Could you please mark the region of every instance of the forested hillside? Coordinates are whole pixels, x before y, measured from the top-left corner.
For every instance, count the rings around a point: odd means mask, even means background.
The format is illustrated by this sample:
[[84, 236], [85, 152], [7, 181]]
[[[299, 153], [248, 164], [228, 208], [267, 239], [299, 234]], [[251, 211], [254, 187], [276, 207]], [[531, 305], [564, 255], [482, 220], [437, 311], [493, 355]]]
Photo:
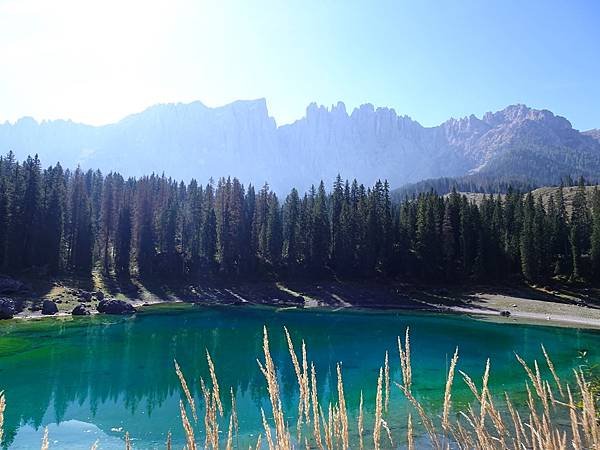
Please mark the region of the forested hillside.
[[329, 190], [323, 182], [302, 194], [294, 189], [282, 200], [265, 185], [259, 189], [243, 185], [233, 177], [203, 184], [193, 180], [188, 184], [157, 175], [126, 179], [115, 173], [63, 169], [59, 164], [43, 169], [38, 157], [19, 162], [10, 154], [0, 159], [0, 264], [5, 272], [66, 273], [90, 274], [93, 269], [123, 277], [135, 276], [182, 279], [219, 276], [255, 278], [292, 277], [330, 277], [399, 278], [425, 282], [496, 281], [515, 276], [538, 282], [556, 276], [577, 280], [600, 280], [600, 192], [596, 188], [586, 197], [583, 179], [574, 194], [569, 213], [561, 188], [544, 199], [510, 189], [504, 199], [487, 195], [478, 206], [456, 192], [444, 197], [430, 192], [397, 204], [392, 202], [387, 182], [379, 181], [370, 187], [337, 178]]

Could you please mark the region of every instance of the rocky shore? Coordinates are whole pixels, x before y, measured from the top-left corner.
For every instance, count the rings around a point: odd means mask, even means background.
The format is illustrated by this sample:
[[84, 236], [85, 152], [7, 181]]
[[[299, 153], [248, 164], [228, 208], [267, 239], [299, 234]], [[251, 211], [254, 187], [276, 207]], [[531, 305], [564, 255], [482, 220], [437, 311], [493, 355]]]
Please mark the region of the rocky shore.
[[380, 310], [417, 310], [469, 314], [495, 320], [529, 322], [591, 328], [600, 328], [600, 296], [597, 289], [581, 289], [574, 291], [568, 287], [550, 289], [532, 286], [517, 286], [507, 287], [477, 286], [466, 288], [421, 286], [397, 283], [337, 282], [274, 282], [190, 284], [172, 286], [159, 284], [148, 286], [134, 281], [117, 287], [98, 278], [85, 289], [78, 280], [66, 279], [30, 283], [0, 275], [0, 319], [19, 318], [33, 318], [45, 316], [84, 316], [94, 314], [135, 314], [138, 308], [150, 304], [183, 302], [201, 305], [266, 305], [281, 308], [328, 308], [334, 311], [344, 308], [360, 308]]

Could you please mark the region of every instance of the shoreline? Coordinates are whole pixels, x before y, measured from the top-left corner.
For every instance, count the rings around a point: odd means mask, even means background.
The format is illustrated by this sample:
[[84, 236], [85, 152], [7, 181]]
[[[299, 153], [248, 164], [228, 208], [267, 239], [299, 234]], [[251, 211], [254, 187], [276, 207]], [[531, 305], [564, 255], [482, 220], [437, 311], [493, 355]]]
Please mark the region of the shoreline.
[[[179, 292], [165, 289], [143, 289], [136, 286], [136, 292], [115, 292], [107, 289], [106, 296], [127, 301], [137, 308], [155, 305], [189, 304], [201, 306], [255, 305], [286, 309], [322, 309], [334, 312], [341, 310], [361, 310], [385, 312], [410, 311], [456, 314], [465, 314], [477, 319], [505, 323], [517, 323], [577, 328], [600, 329], [600, 304], [595, 291], [579, 296], [572, 292], [517, 286], [498, 287], [486, 286], [459, 289], [426, 287], [405, 284], [353, 282], [329, 282], [259, 282], [227, 285], [187, 286]], [[47, 318], [70, 317], [72, 308], [79, 303], [86, 304], [91, 314], [96, 316], [95, 301], [84, 301], [71, 294], [76, 291], [70, 284], [54, 282], [51, 290], [43, 296], [32, 293], [29, 299], [20, 299], [21, 312], [13, 317], [18, 320], [33, 320]], [[58, 301], [59, 311], [56, 315], [43, 315], [32, 307], [46, 299]]]

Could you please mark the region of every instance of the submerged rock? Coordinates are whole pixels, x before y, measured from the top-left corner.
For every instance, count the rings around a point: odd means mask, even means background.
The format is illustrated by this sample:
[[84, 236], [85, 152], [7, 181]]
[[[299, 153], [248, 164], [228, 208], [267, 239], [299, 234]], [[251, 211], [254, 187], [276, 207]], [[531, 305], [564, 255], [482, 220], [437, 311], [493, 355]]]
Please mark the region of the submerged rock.
[[92, 314], [90, 312], [84, 304], [78, 304], [72, 311], [72, 315], [77, 316], [81, 316], [88, 315]]
[[123, 315], [133, 314], [136, 313], [136, 309], [129, 303], [125, 301], [113, 299], [107, 299], [100, 301], [97, 307], [98, 312], [106, 314]]
[[44, 300], [42, 306], [42, 314], [45, 315], [53, 315], [57, 313], [58, 313], [58, 307], [56, 303], [50, 300]]
[[8, 298], [0, 298], [0, 319], [9, 319], [13, 318], [16, 313], [15, 303], [12, 299]]

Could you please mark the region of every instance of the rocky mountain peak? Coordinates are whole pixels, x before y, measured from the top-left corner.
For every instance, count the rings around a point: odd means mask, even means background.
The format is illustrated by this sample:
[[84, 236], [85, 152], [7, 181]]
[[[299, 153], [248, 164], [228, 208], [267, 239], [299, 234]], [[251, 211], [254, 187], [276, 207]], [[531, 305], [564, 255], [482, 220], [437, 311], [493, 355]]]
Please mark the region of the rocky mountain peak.
[[64, 121], [37, 122], [30, 118], [0, 125], [0, 153], [13, 149], [18, 159], [37, 152], [44, 162], [60, 160], [65, 167], [99, 168], [103, 171], [118, 171], [127, 176], [137, 176], [159, 171], [177, 178], [202, 180], [227, 175], [237, 176], [245, 183], [261, 184], [268, 180], [274, 189], [284, 194], [292, 185], [302, 190], [321, 180], [330, 181], [339, 173], [344, 177], [370, 184], [378, 179], [387, 179], [393, 187], [427, 178], [460, 176], [470, 173], [533, 176], [548, 182], [566, 175], [600, 173], [600, 131], [592, 130], [583, 134], [572, 128], [568, 120], [545, 110], [538, 110], [519, 104], [509, 106], [500, 111], [486, 113], [480, 119], [474, 115], [449, 120], [438, 126], [425, 128], [408, 116], [399, 116], [394, 109], [363, 104], [349, 112], [342, 101], [328, 107], [312, 103], [306, 109], [306, 116], [291, 124], [278, 126], [269, 114], [266, 99], [241, 100], [216, 108], [208, 107], [200, 102], [157, 105], [110, 125], [95, 127]]

